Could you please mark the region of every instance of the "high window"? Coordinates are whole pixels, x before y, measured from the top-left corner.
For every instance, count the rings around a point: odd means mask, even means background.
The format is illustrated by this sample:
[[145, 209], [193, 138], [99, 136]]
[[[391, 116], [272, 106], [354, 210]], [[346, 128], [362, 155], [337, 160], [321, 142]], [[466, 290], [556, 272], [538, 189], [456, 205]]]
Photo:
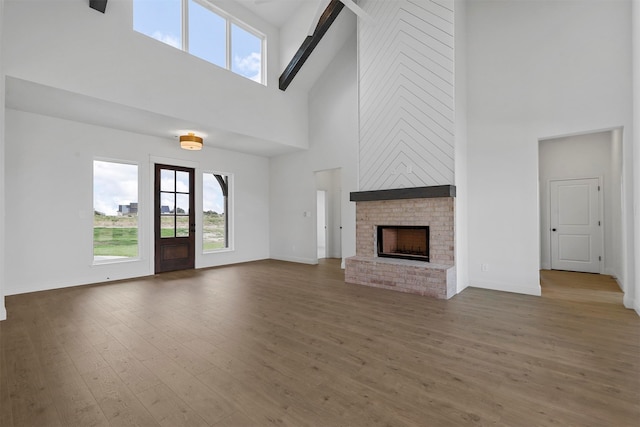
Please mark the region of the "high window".
[[264, 51], [265, 37], [204, 0], [133, 0], [133, 24], [134, 30], [184, 51], [256, 82], [264, 84]]
[[94, 262], [116, 261], [137, 258], [139, 253], [138, 234], [138, 165], [96, 160], [93, 164], [93, 192], [94, 196], [93, 247]]
[[203, 173], [203, 251], [206, 252], [229, 248], [229, 202], [230, 176], [217, 173]]

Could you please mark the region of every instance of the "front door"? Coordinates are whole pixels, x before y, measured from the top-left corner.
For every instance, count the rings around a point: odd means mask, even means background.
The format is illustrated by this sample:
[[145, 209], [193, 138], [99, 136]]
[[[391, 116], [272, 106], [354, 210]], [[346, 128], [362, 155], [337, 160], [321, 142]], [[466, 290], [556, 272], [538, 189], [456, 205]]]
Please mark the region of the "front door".
[[194, 169], [166, 165], [156, 164], [155, 169], [155, 273], [194, 268], [195, 262], [195, 227], [194, 190]]
[[550, 182], [551, 232], [551, 269], [595, 273], [600, 273], [602, 238], [602, 229], [600, 215], [599, 178], [560, 180]]

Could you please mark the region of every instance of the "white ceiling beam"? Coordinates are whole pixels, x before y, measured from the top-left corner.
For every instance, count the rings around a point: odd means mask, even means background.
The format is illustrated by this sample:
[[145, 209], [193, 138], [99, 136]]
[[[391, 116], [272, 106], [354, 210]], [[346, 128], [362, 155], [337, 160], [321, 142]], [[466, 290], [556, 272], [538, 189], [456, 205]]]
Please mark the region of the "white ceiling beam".
[[368, 23], [371, 24], [375, 23], [375, 20], [352, 0], [340, 0], [344, 5], [356, 14], [358, 18], [362, 19]]

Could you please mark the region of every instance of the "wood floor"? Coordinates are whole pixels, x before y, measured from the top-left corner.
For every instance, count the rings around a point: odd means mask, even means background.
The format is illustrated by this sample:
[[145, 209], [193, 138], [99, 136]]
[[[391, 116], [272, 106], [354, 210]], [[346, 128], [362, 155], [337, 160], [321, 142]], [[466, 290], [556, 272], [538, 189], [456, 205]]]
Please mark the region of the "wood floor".
[[543, 272], [543, 298], [469, 288], [448, 302], [344, 283], [338, 261], [330, 260], [316, 267], [269, 260], [206, 270], [170, 273], [148, 278], [6, 297], [8, 320], [0, 323], [0, 426], [54, 426], [447, 426], [476, 425], [530, 426], [637, 426], [640, 419], [640, 316], [622, 307], [620, 290], [591, 283], [595, 277], [559, 272]]

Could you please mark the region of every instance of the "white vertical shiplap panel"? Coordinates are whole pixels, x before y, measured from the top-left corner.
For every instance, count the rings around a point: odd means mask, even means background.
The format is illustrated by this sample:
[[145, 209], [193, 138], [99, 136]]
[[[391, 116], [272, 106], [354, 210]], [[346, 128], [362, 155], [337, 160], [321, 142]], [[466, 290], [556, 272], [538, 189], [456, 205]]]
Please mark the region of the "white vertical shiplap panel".
[[454, 184], [454, 33], [453, 0], [360, 0], [359, 5], [375, 19], [373, 23], [359, 22], [360, 125], [360, 187], [361, 191], [421, 186]]

